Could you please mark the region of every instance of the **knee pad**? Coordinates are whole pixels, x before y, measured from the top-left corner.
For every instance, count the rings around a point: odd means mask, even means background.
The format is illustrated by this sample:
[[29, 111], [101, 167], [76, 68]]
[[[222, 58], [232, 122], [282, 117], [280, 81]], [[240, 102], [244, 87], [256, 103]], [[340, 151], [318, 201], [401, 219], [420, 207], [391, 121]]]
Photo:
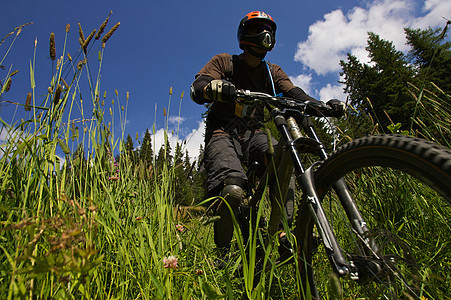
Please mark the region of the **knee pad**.
[[243, 196], [243, 190], [241, 186], [234, 184], [228, 184], [227, 186], [226, 184], [222, 190], [221, 195], [228, 203], [232, 208], [237, 208], [240, 204], [242, 200]]

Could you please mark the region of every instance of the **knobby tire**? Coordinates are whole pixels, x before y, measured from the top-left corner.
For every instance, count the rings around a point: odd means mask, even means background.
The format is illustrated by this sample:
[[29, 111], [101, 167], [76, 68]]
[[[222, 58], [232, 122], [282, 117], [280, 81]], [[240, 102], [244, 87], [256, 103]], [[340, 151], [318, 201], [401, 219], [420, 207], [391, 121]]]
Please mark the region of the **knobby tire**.
[[[418, 299], [422, 297], [429, 299], [443, 299], [451, 289], [451, 242], [449, 238], [451, 234], [451, 150], [422, 139], [398, 135], [380, 135], [361, 138], [348, 143], [331, 154], [315, 171], [315, 185], [320, 199], [337, 236], [338, 241], [347, 259], [358, 263], [374, 257], [383, 262], [385, 271], [373, 276], [372, 271], [365, 272], [365, 281], [341, 280], [339, 284], [333, 277], [330, 284], [325, 283], [330, 276], [322, 271], [328, 264], [326, 256], [321, 254], [321, 246], [318, 247], [313, 221], [304, 200], [300, 207], [297, 220], [296, 233], [298, 248], [298, 267], [305, 290], [314, 297], [328, 298], [337, 290], [348, 298], [381, 299]], [[359, 236], [352, 228], [351, 221], [343, 212], [343, 208], [331, 188], [334, 183], [342, 177], [346, 180], [349, 189], [369, 229], [365, 236]], [[362, 242], [366, 239], [371, 239], [378, 244], [377, 254], [362, 250]]]

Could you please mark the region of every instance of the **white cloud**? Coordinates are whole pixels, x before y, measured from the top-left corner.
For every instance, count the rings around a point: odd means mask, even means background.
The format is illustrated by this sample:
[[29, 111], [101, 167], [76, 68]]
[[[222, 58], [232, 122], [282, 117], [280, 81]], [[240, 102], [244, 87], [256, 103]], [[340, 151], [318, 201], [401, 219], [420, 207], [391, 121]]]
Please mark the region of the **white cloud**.
[[295, 85], [302, 88], [308, 95], [312, 94], [312, 89], [311, 85], [312, 75], [310, 74], [306, 75], [303, 74], [296, 76], [290, 76], [290, 79], [293, 83]]
[[335, 10], [325, 15], [323, 20], [317, 21], [309, 27], [309, 35], [306, 41], [299, 42], [295, 56], [295, 60], [301, 62], [319, 75], [324, 75], [331, 72], [336, 72], [340, 70], [339, 61], [346, 58], [347, 52], [357, 56], [360, 61], [367, 61], [367, 55], [364, 50], [368, 37], [367, 32], [374, 32], [379, 35], [384, 39], [393, 41], [396, 46], [399, 50], [406, 50], [403, 27], [411, 26], [414, 19], [414, 2], [411, 0], [384, 0], [382, 1], [374, 1], [367, 8], [355, 7], [345, 14], [342, 10]]
[[185, 139], [187, 143], [186, 144], [187, 149], [190, 157], [193, 159], [197, 159], [198, 155], [199, 157], [199, 153], [200, 145], [204, 144], [205, 122], [203, 121], [198, 123], [200, 124], [199, 125], [197, 129], [193, 129], [187, 136]]
[[[172, 154], [174, 154], [176, 144], [178, 143], [182, 144], [182, 151], [184, 154], [187, 149], [191, 160], [197, 160], [199, 153], [199, 149], [201, 144], [203, 145], [204, 140], [205, 124], [204, 122], [199, 122], [198, 128], [191, 130], [191, 132], [184, 137], [179, 136], [172, 131], [167, 133], [167, 137], [170, 145], [172, 149]], [[165, 129], [159, 129], [151, 137], [154, 154], [157, 155], [160, 149], [164, 145], [164, 141]]]
[[186, 119], [186, 118], [179, 116], [170, 116], [168, 120], [169, 124], [179, 124], [183, 123]]
[[443, 27], [446, 19], [451, 19], [451, 2], [444, 0], [426, 0], [422, 9], [422, 12], [425, 13], [425, 16], [417, 18], [411, 23], [414, 28], [439, 27]]
[[329, 83], [319, 91], [319, 99], [322, 101], [326, 102], [331, 99], [338, 99], [342, 101], [345, 101], [347, 96], [346, 95], [343, 91], [343, 87], [344, 87], [342, 84], [332, 85]]
[[[361, 62], [369, 63], [368, 52], [364, 49], [367, 45], [368, 32], [373, 32], [377, 34], [383, 39], [393, 42], [397, 50], [405, 51], [409, 49], [406, 44], [404, 27], [419, 28], [442, 28], [446, 23], [445, 18], [451, 18], [451, 1], [437, 0], [427, 0], [423, 1], [413, 0], [377, 0], [368, 2], [365, 7], [355, 7], [346, 12], [339, 9], [325, 14], [322, 20], [318, 20], [309, 27], [309, 34], [306, 40], [299, 43], [293, 60], [302, 62], [309, 74], [290, 77], [295, 84], [301, 87], [311, 94], [312, 90], [318, 91], [313, 87], [317, 75], [336, 74], [336, 78], [341, 68], [339, 64], [340, 60], [346, 60], [347, 53], [351, 53]], [[336, 79], [333, 83], [323, 83], [327, 86], [322, 87], [318, 93], [319, 98], [324, 101], [331, 98], [346, 99], [341, 86], [336, 84]]]

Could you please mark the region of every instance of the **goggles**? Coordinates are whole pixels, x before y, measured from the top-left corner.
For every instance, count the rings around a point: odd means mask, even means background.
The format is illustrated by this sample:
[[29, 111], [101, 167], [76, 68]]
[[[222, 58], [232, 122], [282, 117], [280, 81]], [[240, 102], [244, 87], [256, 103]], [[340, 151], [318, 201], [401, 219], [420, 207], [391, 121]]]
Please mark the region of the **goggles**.
[[267, 31], [273, 33], [274, 33], [274, 31], [273, 27], [268, 24], [262, 23], [252, 23], [254, 24], [249, 24], [248, 28], [246, 28], [246, 33], [251, 35], [258, 34], [262, 32]]

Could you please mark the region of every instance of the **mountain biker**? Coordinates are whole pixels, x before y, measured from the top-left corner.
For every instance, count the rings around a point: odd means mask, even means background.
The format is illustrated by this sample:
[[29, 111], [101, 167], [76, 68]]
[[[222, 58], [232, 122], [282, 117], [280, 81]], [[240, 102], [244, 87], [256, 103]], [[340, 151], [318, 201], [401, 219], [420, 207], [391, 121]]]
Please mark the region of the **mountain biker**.
[[[261, 130], [264, 120], [264, 108], [258, 105], [246, 106], [236, 102], [236, 90], [240, 89], [266, 93], [275, 95], [281, 93], [286, 96], [304, 101], [319, 102], [305, 93], [301, 88], [294, 86], [282, 68], [275, 64], [264, 61], [266, 54], [274, 48], [275, 42], [276, 24], [271, 16], [261, 11], [254, 11], [249, 13], [240, 21], [237, 34], [239, 46], [243, 51], [240, 55], [232, 55], [225, 53], [215, 55], [197, 74], [191, 86], [191, 99], [198, 104], [210, 103], [206, 124], [204, 162], [207, 175], [208, 193], [211, 197], [219, 195], [223, 196], [235, 212], [243, 198], [243, 191], [247, 178], [242, 166], [243, 163], [257, 161], [259, 165], [264, 167], [267, 161], [268, 141], [266, 134]], [[214, 237], [215, 243], [220, 250], [228, 251], [233, 234], [233, 227], [228, 207], [220, 204], [215, 213], [221, 217], [214, 225]], [[331, 100], [330, 105], [337, 110], [342, 109], [338, 100]]]

